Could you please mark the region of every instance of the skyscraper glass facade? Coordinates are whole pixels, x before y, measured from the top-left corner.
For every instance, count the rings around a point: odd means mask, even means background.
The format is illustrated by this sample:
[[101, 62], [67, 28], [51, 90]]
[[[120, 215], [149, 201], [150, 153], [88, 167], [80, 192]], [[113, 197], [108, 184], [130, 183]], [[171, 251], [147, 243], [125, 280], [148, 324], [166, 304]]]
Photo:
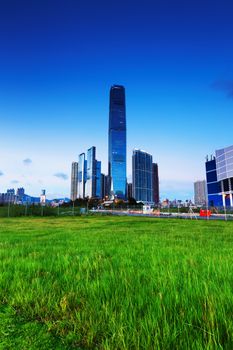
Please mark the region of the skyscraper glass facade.
[[153, 202], [156, 204], [160, 203], [159, 202], [159, 179], [158, 168], [158, 164], [156, 163], [152, 163], [152, 180], [153, 196]]
[[207, 183], [208, 201], [209, 205], [214, 206], [233, 207], [233, 145], [225, 148], [216, 150], [215, 153], [215, 157], [212, 156], [210, 161], [207, 158], [206, 165], [206, 173]]
[[74, 201], [77, 199], [78, 183], [78, 164], [77, 162], [73, 162], [72, 164], [71, 177], [71, 200]]
[[96, 196], [96, 153], [96, 149], [93, 145], [93, 147], [89, 148], [87, 152], [87, 170], [86, 187], [85, 196], [91, 198]]
[[208, 201], [208, 205], [211, 206], [215, 207], [219, 207], [223, 206], [222, 196], [221, 191], [221, 184], [218, 180], [217, 176], [216, 163], [216, 159], [214, 158], [206, 161], [206, 181], [207, 185]]
[[108, 166], [109, 174], [111, 183], [110, 190], [111, 194], [119, 198], [126, 199], [126, 118], [125, 95], [125, 90], [123, 86], [117, 85], [111, 86], [110, 95], [109, 122], [109, 143]]
[[128, 200], [132, 198], [133, 197], [132, 192], [132, 183], [127, 183], [127, 198]]
[[95, 197], [100, 198], [101, 198], [102, 194], [102, 189], [101, 172], [101, 161], [96, 161], [95, 168], [96, 168], [95, 173], [96, 171], [96, 188]]
[[85, 191], [86, 173], [86, 163], [87, 165], [85, 158], [85, 153], [83, 153], [79, 155], [78, 168], [78, 198], [80, 198], [84, 199], [85, 197]]
[[89, 148], [87, 152], [87, 160], [85, 156], [85, 153], [81, 153], [79, 156], [78, 162], [72, 162], [71, 185], [71, 199], [74, 200], [77, 198], [83, 199], [88, 198], [101, 198], [102, 194], [101, 171], [101, 162], [96, 160], [96, 147], [92, 146], [94, 147]]
[[101, 198], [104, 199], [106, 194], [105, 193], [105, 175], [103, 174], [101, 174]]
[[153, 202], [153, 192], [152, 173], [153, 175], [152, 166], [152, 156], [144, 151], [138, 150], [134, 150], [132, 160], [132, 170], [133, 198], [137, 201], [141, 201], [145, 203], [149, 203]]
[[233, 176], [233, 146], [231, 146], [229, 147], [217, 150], [216, 151], [216, 162], [217, 176], [219, 181], [229, 178], [232, 178]]

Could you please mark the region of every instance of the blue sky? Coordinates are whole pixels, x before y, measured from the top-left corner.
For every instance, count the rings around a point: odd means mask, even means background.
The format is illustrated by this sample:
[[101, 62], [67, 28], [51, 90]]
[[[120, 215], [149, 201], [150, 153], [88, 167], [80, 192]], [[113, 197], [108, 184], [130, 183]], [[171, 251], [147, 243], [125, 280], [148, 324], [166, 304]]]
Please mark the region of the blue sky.
[[97, 156], [102, 162], [102, 171], [107, 172], [107, 140], [109, 89], [112, 84], [122, 84], [126, 87], [127, 115], [128, 176], [131, 177], [131, 158], [133, 148], [141, 148], [152, 154], [155, 161], [159, 163], [161, 197], [186, 199], [193, 196], [193, 181], [204, 178], [204, 162], [206, 154], [213, 153], [215, 149], [233, 144], [232, 134], [233, 96], [233, 4], [231, 0], [211, 1], [190, 0], [183, 1], [169, 0], [119, 1], [39, 0], [31, 1], [3, 0], [0, 4], [0, 116], [1, 123], [0, 150], [0, 193], [11, 187], [24, 186], [28, 194], [37, 195], [45, 187], [49, 196], [68, 196], [70, 192], [70, 169], [72, 161], [77, 160], [78, 155], [94, 144], [97, 148]]

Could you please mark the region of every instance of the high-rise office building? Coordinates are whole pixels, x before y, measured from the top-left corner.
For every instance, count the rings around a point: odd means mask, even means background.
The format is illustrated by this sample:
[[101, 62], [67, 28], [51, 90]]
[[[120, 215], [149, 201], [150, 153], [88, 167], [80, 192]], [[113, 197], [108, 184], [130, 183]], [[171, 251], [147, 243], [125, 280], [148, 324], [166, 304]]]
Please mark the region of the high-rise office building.
[[108, 170], [111, 181], [110, 190], [112, 196], [116, 196], [119, 198], [126, 199], [126, 115], [125, 92], [125, 87], [118, 85], [112, 85], [110, 92], [109, 121], [109, 131], [108, 138], [109, 136], [108, 163]]
[[89, 148], [87, 152], [87, 172], [86, 185], [85, 196], [91, 198], [95, 197], [96, 195], [96, 149], [93, 145], [93, 147]]
[[216, 150], [216, 162], [217, 178], [221, 185], [221, 191], [223, 204], [224, 208], [225, 206], [229, 207], [233, 207], [233, 145], [222, 149]]
[[107, 196], [108, 198], [110, 194], [111, 184], [111, 180], [109, 175], [106, 175], [105, 178], [105, 197]]
[[129, 199], [133, 197], [132, 192], [132, 183], [127, 183], [127, 199]]
[[86, 169], [87, 163], [85, 159], [85, 153], [81, 153], [79, 156], [78, 167], [78, 198], [84, 199], [85, 197], [85, 192], [86, 174]]
[[95, 168], [96, 180], [95, 197], [100, 198], [101, 198], [102, 193], [102, 189], [101, 174], [101, 161], [97, 161], [97, 159], [95, 163]]
[[205, 180], [201, 181], [198, 181], [194, 182], [194, 201], [195, 205], [201, 205], [199, 206], [206, 205], [207, 201], [206, 181]]
[[104, 199], [106, 195], [105, 192], [105, 174], [101, 173], [101, 199]]
[[206, 159], [206, 177], [208, 198], [208, 202], [209, 206], [215, 206], [233, 207], [233, 145], [225, 148], [219, 149], [215, 151], [215, 157], [211, 156], [210, 160]]
[[215, 151], [215, 157], [211, 157], [211, 161], [207, 159], [206, 164], [207, 194], [208, 192], [208, 204], [211, 206], [216, 206], [233, 207], [233, 145], [225, 148], [221, 149]]
[[133, 198], [137, 201], [141, 201], [145, 203], [152, 203], [153, 201], [152, 175], [152, 155], [140, 150], [134, 150], [132, 160], [132, 186]]
[[152, 191], [153, 189], [152, 201], [157, 205], [159, 202], [159, 179], [158, 168], [158, 164], [156, 163], [152, 163]]
[[78, 195], [78, 162], [72, 162], [71, 175], [71, 200], [74, 201], [77, 199]]
[[94, 147], [89, 148], [87, 152], [87, 160], [85, 157], [85, 153], [82, 153], [79, 155], [78, 162], [72, 162], [71, 185], [71, 200], [75, 200], [77, 198], [83, 199], [86, 198], [101, 198], [102, 193], [101, 178], [101, 162], [96, 159], [96, 147], [92, 146]]
[[215, 157], [211, 156], [211, 160], [207, 159], [206, 164], [205, 162], [206, 172], [207, 191], [208, 197], [208, 205], [211, 206], [215, 206], [219, 207], [223, 206], [222, 198], [221, 193], [221, 185], [217, 178], [216, 159]]
[[96, 159], [96, 147], [92, 146], [87, 152], [87, 165], [86, 176], [85, 193], [85, 197], [94, 198], [101, 198], [101, 162], [97, 160]]

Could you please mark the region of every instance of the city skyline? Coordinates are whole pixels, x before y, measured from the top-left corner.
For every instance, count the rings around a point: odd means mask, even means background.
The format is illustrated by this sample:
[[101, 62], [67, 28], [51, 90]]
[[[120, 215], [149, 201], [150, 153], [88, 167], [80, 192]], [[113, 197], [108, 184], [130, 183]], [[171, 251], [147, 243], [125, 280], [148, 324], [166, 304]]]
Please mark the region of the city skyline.
[[[173, 196], [171, 195], [167, 195], [166, 197], [166, 193], [169, 193], [169, 184], [163, 191], [163, 185], [162, 187], [162, 193], [161, 197], [165, 199], [165, 198], [174, 199], [193, 199], [194, 197], [194, 192], [190, 191], [189, 195], [185, 195], [183, 196], [181, 192], [177, 191], [175, 187], [171, 190], [174, 194]], [[71, 177], [69, 174], [69, 172], [65, 173], [61, 172], [56, 172], [58, 173], [53, 174], [53, 177], [58, 178], [58, 179], [63, 181], [67, 180], [71, 181]], [[68, 190], [65, 194], [61, 192], [57, 195], [49, 194], [47, 197], [51, 199], [57, 197], [69, 197], [70, 195], [70, 184], [68, 184]], [[18, 187], [22, 185], [23, 187], [23, 182], [13, 180], [13, 181], [10, 182], [8, 187], [4, 189], [5, 191], [9, 188], [13, 188], [15, 186], [14, 185]], [[33, 162], [31, 158], [25, 158], [22, 162], [24, 166], [25, 167], [30, 168]], [[131, 173], [127, 174], [127, 180], [128, 182], [132, 181], [132, 166], [131, 169]], [[127, 158], [131, 158], [134, 151], [135, 147], [130, 151], [132, 152], [127, 151]], [[195, 178], [191, 184], [193, 187], [193, 182], [198, 181], [202, 178], [200, 176], [196, 178]], [[40, 188], [38, 193], [32, 193], [32, 195], [37, 196], [38, 196], [41, 191], [41, 189]], [[105, 163], [104, 169], [106, 170], [106, 173], [108, 173], [106, 165]], [[106, 149], [104, 152], [104, 156], [106, 157], [107, 151]], [[42, 186], [43, 182], [42, 181], [38, 181]], [[1, 172], [1, 177], [5, 174]], [[115, 84], [112, 86], [120, 86], [116, 84]], [[162, 183], [166, 183], [166, 179], [165, 181], [162, 181]], [[80, 157], [81, 153], [76, 158]], [[29, 189], [29, 191], [27, 192], [31, 194]], [[87, 143], [90, 144], [89, 140]], [[205, 178], [205, 175], [202, 177]], [[98, 139], [97, 142], [98, 144]], [[74, 162], [73, 160], [72, 163]]]
[[3, 34], [0, 39], [1, 49], [0, 115], [1, 119], [0, 160], [0, 191], [4, 192], [8, 188], [22, 186], [32, 195], [39, 195], [43, 187], [47, 189], [48, 198], [70, 196], [70, 165], [83, 150], [95, 145], [103, 165], [103, 172], [107, 174], [108, 161], [107, 148], [108, 90], [112, 84], [123, 84], [127, 91], [127, 174], [131, 175], [131, 155], [134, 148], [146, 149], [160, 166], [160, 184], [161, 198], [179, 198], [184, 199], [193, 197], [193, 181], [205, 178], [204, 160], [206, 155], [232, 144], [231, 133], [219, 133], [219, 120], [225, 125], [231, 125], [233, 109], [233, 66], [232, 24], [233, 4], [228, 1], [215, 2], [211, 1], [167, 1], [135, 3], [131, 1], [120, 1], [116, 4], [104, 1], [90, 3], [81, 3], [73, 1], [50, 3], [21, 1], [12, 1], [1, 3], [0, 24]]

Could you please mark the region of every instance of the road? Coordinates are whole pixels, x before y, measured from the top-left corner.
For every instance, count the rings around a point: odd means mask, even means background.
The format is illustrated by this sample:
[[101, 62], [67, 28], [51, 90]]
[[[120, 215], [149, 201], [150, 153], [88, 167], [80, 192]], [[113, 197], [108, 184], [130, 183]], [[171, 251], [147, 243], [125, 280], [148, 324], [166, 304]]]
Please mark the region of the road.
[[111, 210], [97, 209], [93, 209], [88, 211], [95, 213], [99, 213], [115, 215], [120, 216], [131, 216], [144, 217], [159, 218], [168, 219], [177, 218], [182, 219], [203, 220], [218, 220], [233, 221], [233, 215], [231, 214], [213, 214], [209, 217], [202, 217], [197, 213], [161, 213], [157, 215], [150, 213], [146, 213], [133, 211], [123, 210]]

